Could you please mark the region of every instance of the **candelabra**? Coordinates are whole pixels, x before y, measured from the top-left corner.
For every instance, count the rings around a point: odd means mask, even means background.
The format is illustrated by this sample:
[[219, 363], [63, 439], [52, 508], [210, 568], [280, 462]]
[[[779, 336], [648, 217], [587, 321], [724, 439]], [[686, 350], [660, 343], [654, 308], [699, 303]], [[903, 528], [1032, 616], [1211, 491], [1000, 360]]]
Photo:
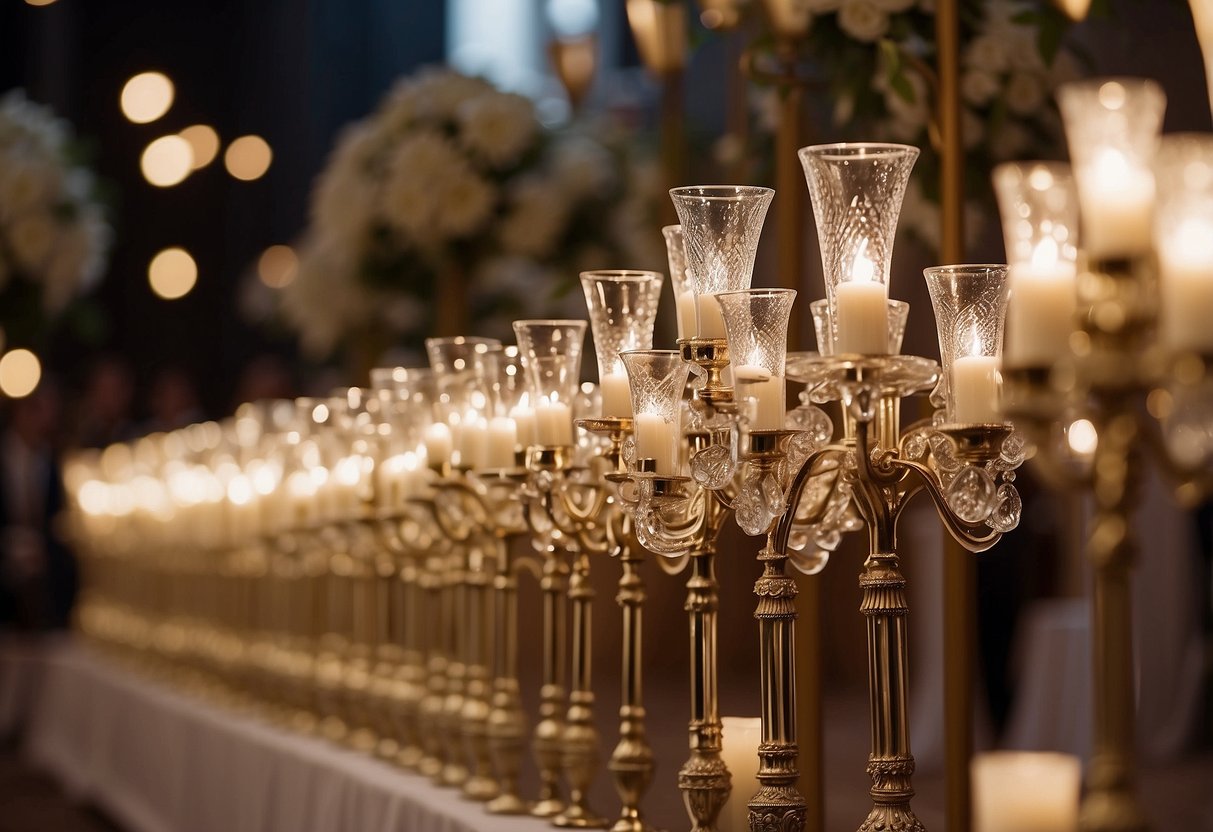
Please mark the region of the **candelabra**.
[[[541, 709], [534, 744], [544, 786], [537, 811], [550, 816], [553, 824], [563, 828], [600, 828], [608, 823], [589, 808], [587, 792], [599, 761], [599, 738], [592, 722], [594, 695], [591, 684], [591, 614], [594, 594], [589, 582], [590, 555], [609, 552], [609, 539], [602, 517], [609, 497], [603, 483], [592, 476], [590, 468], [576, 464], [573, 418], [582, 345], [587, 322], [571, 320], [514, 321], [514, 328], [534, 405], [522, 418], [530, 426], [526, 465], [531, 473], [524, 494], [527, 521], [545, 558], [542, 586], [545, 592], [545, 663]], [[560, 719], [563, 671], [563, 609], [559, 597], [565, 556], [572, 556], [566, 595], [572, 605], [572, 676], [567, 713]], [[558, 766], [569, 789], [569, 800], [561, 805], [555, 787]]]
[[1192, 497], [1209, 489], [1213, 442], [1213, 401], [1207, 372], [1213, 347], [1207, 321], [1213, 305], [1208, 289], [1213, 263], [1207, 244], [1213, 229], [1213, 143], [1207, 137], [1179, 136], [1158, 140], [1165, 100], [1153, 82], [1132, 79], [1103, 79], [1064, 86], [1058, 93], [1073, 166], [1029, 163], [999, 167], [994, 173], [1013, 278], [1007, 353], [1010, 412], [1036, 445], [1035, 461], [1047, 480], [1061, 488], [1090, 490], [1095, 500], [1088, 554], [1093, 567], [1094, 747], [1079, 823], [1082, 830], [1145, 830], [1147, 826], [1134, 787], [1134, 679], [1130, 579], [1138, 546], [1131, 524], [1146, 456], [1151, 454], [1182, 483], [1180, 493]]

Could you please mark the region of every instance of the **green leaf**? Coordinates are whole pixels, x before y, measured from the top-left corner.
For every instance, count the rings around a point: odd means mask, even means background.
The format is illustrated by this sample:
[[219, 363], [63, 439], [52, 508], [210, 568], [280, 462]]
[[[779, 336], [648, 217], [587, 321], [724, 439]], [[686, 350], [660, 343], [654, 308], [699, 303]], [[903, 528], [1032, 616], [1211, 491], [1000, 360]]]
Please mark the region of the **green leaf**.
[[916, 94], [913, 87], [904, 73], [899, 72], [896, 76], [889, 78], [890, 87], [901, 99], [908, 103], [912, 104], [916, 102]]

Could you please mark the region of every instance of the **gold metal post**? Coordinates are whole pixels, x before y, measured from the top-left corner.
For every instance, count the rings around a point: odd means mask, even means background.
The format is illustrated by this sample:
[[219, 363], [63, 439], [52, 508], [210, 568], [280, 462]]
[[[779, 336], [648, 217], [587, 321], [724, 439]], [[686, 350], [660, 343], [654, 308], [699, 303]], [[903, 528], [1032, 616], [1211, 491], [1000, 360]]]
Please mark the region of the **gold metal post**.
[[540, 692], [539, 721], [535, 728], [532, 745], [540, 777], [539, 797], [530, 812], [537, 817], [554, 817], [565, 809], [560, 779], [561, 753], [565, 730], [564, 717], [566, 694], [564, 683], [565, 673], [565, 599], [569, 571], [564, 552], [551, 545], [543, 554], [543, 570], [540, 584], [543, 602], [543, 674]]

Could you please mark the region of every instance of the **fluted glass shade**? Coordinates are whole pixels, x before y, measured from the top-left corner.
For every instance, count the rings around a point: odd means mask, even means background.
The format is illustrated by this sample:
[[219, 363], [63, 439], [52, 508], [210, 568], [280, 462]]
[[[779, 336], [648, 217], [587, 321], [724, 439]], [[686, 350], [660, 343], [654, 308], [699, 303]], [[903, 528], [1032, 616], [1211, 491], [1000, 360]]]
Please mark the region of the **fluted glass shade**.
[[689, 371], [689, 364], [682, 360], [680, 351], [660, 350], [636, 350], [623, 352], [620, 357], [626, 369], [630, 385], [630, 393], [634, 416], [634, 431], [637, 460], [652, 460], [653, 472], [665, 476], [679, 475], [678, 467], [681, 433], [681, 401]]
[[932, 401], [944, 409], [944, 418], [947, 423], [970, 424], [998, 423], [1002, 421], [1000, 413], [1000, 361], [1008, 295], [1007, 266], [982, 264], [931, 267], [924, 271], [936, 319], [943, 371], [939, 387], [932, 395]]
[[581, 281], [586, 299], [598, 365], [603, 417], [630, 417], [632, 413], [626, 372], [619, 357], [620, 351], [651, 349], [653, 340], [653, 332], [663, 279], [660, 273], [651, 271], [605, 270], [582, 272]]
[[662, 228], [667, 251], [667, 257], [672, 290], [676, 306], [677, 337], [681, 340], [692, 337], [696, 330], [695, 290], [687, 266], [686, 252], [683, 232], [681, 225], [669, 225]]
[[1174, 349], [1213, 353], [1213, 197], [1213, 136], [1202, 134], [1176, 134], [1162, 139], [1155, 165], [1157, 193], [1154, 240], [1159, 264], [1160, 332], [1162, 340]]
[[992, 177], [1001, 216], [1008, 264], [1010, 289], [1004, 359], [1008, 367], [1050, 366], [1069, 351], [1069, 338], [1076, 326], [1077, 289], [1076, 285], [1079, 209], [1073, 176], [1069, 164], [1048, 162], [1024, 162], [998, 165]]
[[731, 364], [737, 399], [748, 403], [751, 430], [779, 430], [784, 427], [787, 332], [796, 291], [789, 289], [752, 289], [718, 294], [727, 329]]
[[499, 340], [479, 337], [456, 336], [426, 339], [426, 348], [434, 374], [439, 395], [437, 416], [445, 420], [451, 432], [452, 452], [450, 460], [454, 465], [466, 468], [478, 468], [487, 465], [489, 421], [493, 414], [492, 388], [497, 376], [499, 360], [503, 347]]
[[1063, 119], [1081, 210], [1082, 246], [1093, 260], [1132, 258], [1150, 253], [1154, 195], [1153, 162], [1165, 108], [1165, 96], [1158, 84], [1145, 79], [1113, 78], [1070, 83], [1059, 88], [1057, 98]]
[[696, 296], [696, 329], [692, 336], [702, 338], [724, 338], [726, 334], [719, 307], [712, 295], [721, 292], [750, 288], [755, 256], [765, 217], [774, 192], [769, 187], [725, 186], [695, 186], [675, 188], [670, 191], [683, 231], [687, 263]]
[[526, 320], [513, 323], [531, 396], [536, 444], [542, 446], [569, 446], [574, 443], [573, 412], [577, 399], [582, 349], [587, 323], [579, 320]]
[[908, 145], [877, 143], [843, 143], [804, 147], [799, 152], [811, 196], [819, 238], [834, 353], [887, 354], [888, 350], [887, 286], [897, 224], [908, 179], [920, 151]]

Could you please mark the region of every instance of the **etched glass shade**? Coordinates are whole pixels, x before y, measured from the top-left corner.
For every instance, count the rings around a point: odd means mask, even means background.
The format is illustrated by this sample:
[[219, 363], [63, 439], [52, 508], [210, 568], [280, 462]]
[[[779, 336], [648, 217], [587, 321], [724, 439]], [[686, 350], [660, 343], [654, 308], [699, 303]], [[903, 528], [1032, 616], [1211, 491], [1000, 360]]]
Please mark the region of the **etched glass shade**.
[[524, 320], [513, 323], [532, 401], [531, 408], [535, 422], [536, 445], [545, 446], [570, 446], [574, 444], [573, 411], [577, 401], [582, 348], [587, 323], [579, 320]]
[[457, 336], [426, 339], [426, 348], [437, 385], [439, 397], [436, 416], [445, 420], [450, 429], [453, 453], [450, 461], [455, 465], [466, 468], [478, 468], [487, 465], [489, 421], [495, 410], [492, 398], [492, 388], [497, 376], [499, 360], [503, 347], [499, 340], [480, 337]]
[[581, 281], [585, 294], [599, 370], [603, 417], [629, 417], [632, 413], [626, 372], [619, 357], [620, 351], [651, 349], [653, 340], [653, 332], [663, 279], [660, 273], [649, 271], [606, 270], [582, 272]]
[[666, 246], [672, 292], [675, 300], [677, 315], [677, 336], [679, 340], [687, 339], [693, 336], [696, 330], [695, 290], [687, 265], [684, 237], [681, 225], [669, 225], [662, 228]]
[[[811, 196], [820, 245], [832, 339], [837, 341], [839, 330], [838, 286], [845, 283], [875, 283], [883, 286], [886, 298], [892, 252], [897, 225], [908, 178], [919, 153], [917, 148], [905, 145], [878, 143], [841, 143], [803, 147], [799, 152]], [[873, 351], [888, 338], [877, 330], [868, 341]]]
[[680, 351], [662, 350], [635, 350], [623, 352], [620, 357], [628, 374], [631, 400], [634, 413], [634, 432], [637, 460], [653, 460], [653, 472], [663, 476], [675, 476], [679, 474], [678, 465], [681, 440], [680, 406], [689, 371], [689, 364], [682, 360]]
[[1069, 337], [1074, 329], [1077, 304], [1078, 200], [1070, 165], [1048, 162], [1026, 162], [998, 165], [992, 175], [1002, 221], [1009, 271], [1010, 298], [1004, 356], [1007, 366], [1050, 366], [1069, 351]]
[[729, 351], [737, 399], [749, 402], [750, 430], [781, 430], [784, 426], [787, 335], [790, 314], [797, 291], [789, 289], [752, 289], [718, 294], [728, 334]]
[[1007, 267], [1003, 265], [956, 265], [934, 267], [924, 270], [935, 314], [943, 371], [939, 385], [932, 395], [932, 402], [943, 407], [945, 423], [1002, 423], [999, 408], [1001, 351], [1008, 296]]
[[1090, 80], [1063, 85], [1057, 92], [1081, 208], [1082, 242], [1087, 254], [1095, 260], [1139, 257], [1150, 252], [1154, 183], [1152, 165], [1165, 108], [1165, 96], [1158, 84], [1144, 79], [1118, 78]]
[[692, 336], [702, 338], [725, 338], [726, 334], [719, 306], [711, 296], [720, 292], [746, 289], [750, 286], [756, 252], [766, 213], [774, 193], [772, 189], [752, 186], [691, 186], [671, 189], [670, 193], [679, 217], [684, 239], [687, 264], [696, 295], [696, 329]]
[[[908, 302], [892, 299], [887, 300], [888, 311], [888, 353], [892, 355], [900, 354], [910, 308]], [[828, 302], [826, 298], [811, 301], [810, 308], [817, 340], [819, 354], [826, 356], [833, 356], [835, 346], [831, 329]]]
[[1174, 349], [1213, 353], [1213, 327], [1209, 324], [1213, 313], [1213, 136], [1201, 134], [1177, 134], [1163, 138], [1155, 164], [1157, 195], [1154, 237], [1159, 264], [1160, 334], [1163, 341]]

